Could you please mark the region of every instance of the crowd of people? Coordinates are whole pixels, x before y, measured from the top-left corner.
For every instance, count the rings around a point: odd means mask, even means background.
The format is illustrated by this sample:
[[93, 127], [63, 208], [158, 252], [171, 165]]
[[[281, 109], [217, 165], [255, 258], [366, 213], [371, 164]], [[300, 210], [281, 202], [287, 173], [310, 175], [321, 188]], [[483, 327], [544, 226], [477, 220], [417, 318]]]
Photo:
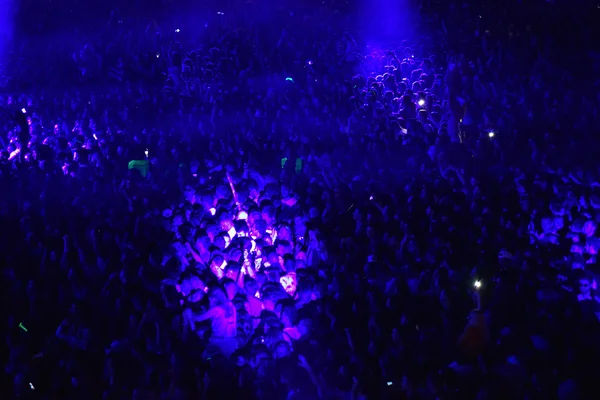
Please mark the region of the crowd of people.
[[170, 25], [147, 21], [137, 30], [112, 12], [109, 31], [74, 48], [60, 44], [43, 61], [62, 70], [60, 75], [21, 60], [27, 78], [14, 74], [7, 92], [0, 95], [4, 128], [0, 135], [0, 259], [4, 282], [2, 398], [83, 399], [387, 399], [579, 399], [596, 393], [600, 300], [596, 286], [600, 212], [600, 170], [597, 165], [598, 92], [582, 83], [573, 71], [553, 58], [558, 44], [530, 18], [515, 18], [512, 9], [451, 4], [442, 13], [425, 1], [413, 21], [418, 34], [389, 46], [344, 29], [352, 18], [326, 8], [278, 9], [277, 20], [260, 21], [248, 3], [241, 13], [218, 11], [198, 25]]

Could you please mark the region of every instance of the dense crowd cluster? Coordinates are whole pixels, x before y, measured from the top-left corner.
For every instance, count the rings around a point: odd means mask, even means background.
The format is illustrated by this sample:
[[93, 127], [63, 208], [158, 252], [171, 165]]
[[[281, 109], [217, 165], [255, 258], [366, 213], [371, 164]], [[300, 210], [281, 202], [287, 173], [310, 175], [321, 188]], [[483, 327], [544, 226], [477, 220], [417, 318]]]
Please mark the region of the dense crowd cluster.
[[[441, 16], [423, 4], [417, 26], [427, 34], [389, 45], [371, 43], [343, 28], [350, 19], [324, 9], [287, 12], [285, 19], [265, 25], [247, 15], [217, 13], [196, 30], [151, 23], [136, 31], [111, 13], [110, 30], [75, 50], [63, 44], [45, 61], [63, 70], [64, 76], [27, 64], [28, 79], [15, 73], [8, 93], [0, 94], [5, 129], [0, 133], [0, 260], [5, 290], [2, 398], [85, 399], [398, 399], [578, 399], [596, 391], [600, 307], [596, 289], [600, 210], [600, 170], [596, 160], [598, 115], [597, 92], [581, 86], [573, 71], [554, 59], [555, 44], [531, 19], [515, 18], [510, 9], [450, 7]], [[38, 90], [38, 77], [48, 85]], [[66, 80], [77, 87], [65, 91]]]

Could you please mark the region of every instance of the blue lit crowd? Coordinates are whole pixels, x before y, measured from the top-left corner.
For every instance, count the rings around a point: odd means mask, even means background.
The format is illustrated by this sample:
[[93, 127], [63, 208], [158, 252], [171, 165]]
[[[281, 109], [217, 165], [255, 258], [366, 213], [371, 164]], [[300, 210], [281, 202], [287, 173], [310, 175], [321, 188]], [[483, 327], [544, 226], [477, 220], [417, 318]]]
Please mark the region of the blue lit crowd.
[[600, 170], [597, 163], [598, 87], [580, 82], [598, 66], [591, 49], [577, 72], [555, 58], [566, 38], [553, 39], [532, 5], [473, 6], [422, 2], [413, 37], [375, 41], [348, 26], [353, 19], [333, 7], [278, 9], [272, 21], [261, 21], [251, 1], [238, 13], [216, 12], [194, 24], [178, 25], [141, 18], [133, 21], [113, 12], [106, 27], [76, 45], [51, 44], [48, 53], [25, 47], [0, 96], [0, 267], [4, 281], [1, 399], [392, 399], [584, 399], [597, 392], [600, 321], [600, 295], [597, 290], [600, 207]]

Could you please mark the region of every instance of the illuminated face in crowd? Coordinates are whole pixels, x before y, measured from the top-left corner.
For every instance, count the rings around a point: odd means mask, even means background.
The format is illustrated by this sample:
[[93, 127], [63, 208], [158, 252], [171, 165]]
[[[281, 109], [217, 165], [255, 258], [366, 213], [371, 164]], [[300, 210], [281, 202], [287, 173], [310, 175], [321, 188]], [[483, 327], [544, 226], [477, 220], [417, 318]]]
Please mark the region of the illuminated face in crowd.
[[280, 278], [280, 282], [285, 291], [291, 296], [294, 296], [296, 289], [297, 284], [296, 279], [296, 274], [292, 272]]
[[285, 342], [282, 342], [276, 345], [275, 357], [279, 359], [279, 358], [283, 358], [288, 356], [290, 353], [289, 345]]
[[221, 230], [227, 232], [231, 230], [234, 226], [233, 227], [233, 222], [229, 219], [225, 218], [221, 220], [220, 223]]
[[579, 282], [579, 289], [582, 295], [586, 295], [590, 292], [591, 286], [591, 282], [587, 279], [580, 279]]

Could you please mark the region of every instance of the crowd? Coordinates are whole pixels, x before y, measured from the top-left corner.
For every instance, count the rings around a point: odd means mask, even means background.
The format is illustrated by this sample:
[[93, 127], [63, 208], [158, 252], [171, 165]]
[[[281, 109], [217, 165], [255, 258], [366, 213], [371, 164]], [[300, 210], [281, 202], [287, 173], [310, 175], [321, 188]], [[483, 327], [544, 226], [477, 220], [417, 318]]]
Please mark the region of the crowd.
[[[600, 299], [596, 290], [600, 173], [596, 161], [598, 110], [594, 88], [583, 87], [575, 73], [553, 59], [555, 44], [528, 19], [514, 19], [508, 6], [497, 19], [497, 9], [451, 6], [441, 15], [424, 5], [415, 26], [428, 32], [390, 47], [370, 43], [342, 28], [350, 20], [342, 13], [319, 10], [277, 10], [282, 21], [265, 25], [256, 19], [218, 12], [194, 30], [150, 23], [139, 30], [119, 27], [118, 15], [110, 15], [115, 29], [72, 50], [63, 44], [48, 62], [65, 72], [46, 80], [51, 70], [38, 70], [48, 87], [40, 91], [29, 76], [25, 91], [17, 91], [21, 77], [14, 75], [10, 92], [0, 95], [5, 128], [0, 135], [0, 259], [3, 278], [4, 329], [2, 398], [85, 399], [181, 399], [204, 398], [285, 399], [579, 399], [596, 393]], [[65, 80], [76, 85], [64, 91]]]

